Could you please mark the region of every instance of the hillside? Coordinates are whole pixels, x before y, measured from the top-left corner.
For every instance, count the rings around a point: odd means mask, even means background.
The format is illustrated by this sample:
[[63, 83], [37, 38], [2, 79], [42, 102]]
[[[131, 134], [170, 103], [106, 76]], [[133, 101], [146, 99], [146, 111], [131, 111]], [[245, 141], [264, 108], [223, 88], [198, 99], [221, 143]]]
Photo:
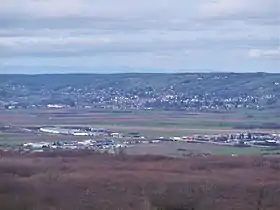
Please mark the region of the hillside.
[[150, 73], [136, 74], [130, 73], [132, 74], [82, 74], [30, 75], [0, 75], [0, 86], [17, 84], [33, 88], [38, 88], [47, 87], [53, 89], [60, 89], [69, 86], [77, 87], [82, 86], [89, 86], [93, 88], [97, 88], [110, 87], [118, 89], [129, 90], [135, 88], [139, 88], [150, 87], [156, 90], [166, 89], [173, 85], [175, 91], [200, 93], [200, 92], [217, 92], [218, 94], [227, 91], [227, 94], [244, 94], [242, 93], [252, 94], [275, 93], [280, 90], [280, 86], [274, 84], [276, 83], [280, 83], [280, 74], [256, 73], [244, 73], [240, 74], [234, 73], [196, 73], [174, 74], [158, 74]]
[[219, 157], [176, 159], [148, 156], [126, 156], [116, 157], [68, 153], [62, 154], [45, 154], [25, 156], [14, 154], [3, 154], [0, 163], [0, 209], [10, 210], [27, 209], [45, 210], [49, 209], [72, 210], [76, 209], [87, 210], [113, 210], [117, 209], [126, 210], [221, 210], [254, 210], [258, 209], [273, 210], [278, 210], [280, 206], [279, 198], [280, 194], [280, 159], [272, 158]]
[[5, 104], [15, 101], [26, 106], [32, 104], [45, 105], [51, 103], [59, 103], [74, 106], [78, 105], [82, 106], [89, 105], [108, 107], [108, 106], [133, 107], [181, 108], [184, 107], [189, 107], [213, 109], [218, 106], [227, 108], [246, 107], [248, 108], [271, 107], [279, 105], [280, 89], [280, 74], [254, 73], [246, 73], [242, 74], [232, 73], [188, 73], [184, 74], [84, 74], [38, 75], [0, 75], [0, 100]]

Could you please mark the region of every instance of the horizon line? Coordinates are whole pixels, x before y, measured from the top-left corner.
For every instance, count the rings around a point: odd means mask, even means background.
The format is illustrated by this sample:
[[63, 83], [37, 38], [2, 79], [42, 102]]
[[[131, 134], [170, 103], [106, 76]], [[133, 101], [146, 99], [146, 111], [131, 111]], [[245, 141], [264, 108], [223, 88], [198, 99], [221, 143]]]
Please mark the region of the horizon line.
[[275, 72], [267, 72], [261, 71], [251, 72], [242, 72], [228, 71], [230, 72], [222, 71], [211, 71], [207, 72], [203, 71], [197, 71], [195, 72], [187, 71], [185, 72], [110, 72], [106, 73], [90, 72], [67, 72], [59, 73], [60, 72], [42, 73], [0, 73], [1, 77], [3, 75], [24, 75], [28, 76], [43, 75], [116, 75], [135, 74], [156, 74], [161, 75], [182, 74], [280, 74], [280, 71], [279, 73]]

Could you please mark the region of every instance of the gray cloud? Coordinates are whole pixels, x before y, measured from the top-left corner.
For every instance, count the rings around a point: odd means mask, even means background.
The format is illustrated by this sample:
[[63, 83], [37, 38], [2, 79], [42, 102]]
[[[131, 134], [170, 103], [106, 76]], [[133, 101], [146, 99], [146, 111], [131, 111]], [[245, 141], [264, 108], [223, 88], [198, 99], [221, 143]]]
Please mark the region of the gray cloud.
[[275, 37], [260, 36], [256, 38], [245, 37], [241, 34], [228, 34], [221, 37], [215, 32], [211, 31], [201, 35], [199, 31], [185, 32], [181, 38], [182, 32], [170, 32], [166, 31], [161, 33], [153, 33], [149, 32], [138, 34], [131, 34], [127, 38], [124, 33], [114, 34], [101, 34], [93, 36], [88, 35], [73, 37], [61, 36], [63, 37], [31, 37], [27, 36], [17, 37], [0, 38], [0, 57], [27, 56], [44, 56], [48, 57], [53, 56], [73, 56], [107, 54], [131, 53], [152, 52], [158, 53], [172, 51], [186, 51], [211, 49], [212, 50], [234, 50], [238, 49], [247, 51], [249, 49], [258, 47], [259, 48], [273, 47], [276, 46], [279, 40]]
[[[126, 65], [138, 67], [140, 64], [133, 58], [137, 55], [144, 57], [142, 62], [152, 66], [159, 66], [148, 59], [160, 60], [169, 67], [191, 67], [200, 66], [200, 62], [205, 59], [210, 68], [219, 66], [218, 62], [228, 65], [223, 61], [234, 58], [242, 61], [232, 65], [241, 65], [237, 68], [245, 69], [252, 61], [247, 54], [255, 49], [265, 52], [269, 49], [270, 54], [277, 54], [272, 49], [278, 49], [280, 32], [279, 25], [279, 0], [217, 0], [213, 1], [203, 0], [194, 1], [176, 0], [157, 0], [151, 1], [119, 0], [117, 4], [114, 0], [62, 0], [58, 1], [52, 0], [41, 1], [25, 0], [11, 0], [6, 4], [0, 7], [0, 58], [5, 64], [7, 59], [9, 65], [16, 65], [17, 61], [24, 64], [24, 57], [28, 57], [40, 65], [41, 58], [52, 58], [57, 60], [56, 64], [59, 66], [62, 58], [73, 57], [89, 57], [93, 56], [99, 59], [97, 63], [101, 66], [111, 62], [105, 59], [109, 57], [112, 61], [123, 56], [128, 57]], [[267, 56], [255, 56], [254, 62], [266, 62]], [[114, 64], [123, 66], [125, 62], [122, 57], [121, 61]], [[186, 57], [191, 58], [185, 63]], [[169, 61], [163, 62], [164, 59]]]
[[199, 9], [200, 15], [203, 18], [209, 19], [214, 18], [231, 18], [236, 19], [234, 18], [256, 19], [279, 18], [279, 10], [280, 4], [278, 0], [265, 0], [267, 1], [259, 0], [216, 0], [212, 1], [205, 1], [205, 4], [201, 4]]

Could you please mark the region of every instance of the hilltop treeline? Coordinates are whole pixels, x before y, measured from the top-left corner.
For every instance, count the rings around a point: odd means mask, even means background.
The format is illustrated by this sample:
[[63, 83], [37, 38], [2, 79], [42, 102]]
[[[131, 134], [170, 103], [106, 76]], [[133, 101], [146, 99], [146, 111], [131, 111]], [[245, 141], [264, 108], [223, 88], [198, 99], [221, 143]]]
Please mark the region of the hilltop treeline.
[[179, 159], [151, 156], [122, 156], [116, 157], [100, 155], [70, 153], [66, 154], [42, 154], [21, 156], [16, 154], [3, 154], [0, 163], [0, 209], [11, 210], [28, 210], [32, 209], [41, 210], [55, 209], [64, 210], [114, 210], [118, 209], [127, 210], [214, 210], [218, 209], [229, 210], [276, 210], [280, 209], [280, 159], [275, 158], [227, 157], [212, 157]]
[[81, 88], [85, 87], [97, 89], [104, 89], [108, 88], [126, 91], [139, 91], [143, 90], [148, 91], [161, 91], [170, 89], [174, 91], [192, 94], [199, 94], [215, 92], [218, 95], [225, 95], [237, 96], [243, 94], [253, 95], [272, 94], [280, 90], [280, 85], [276, 85], [280, 82], [280, 74], [256, 73], [184, 73], [178, 74], [136, 73], [130, 73], [126, 74], [58, 74], [36, 75], [0, 75], [0, 86], [11, 86], [16, 85], [27, 87], [34, 91], [44, 88], [47, 90], [64, 90], [70, 87], [75, 88]]

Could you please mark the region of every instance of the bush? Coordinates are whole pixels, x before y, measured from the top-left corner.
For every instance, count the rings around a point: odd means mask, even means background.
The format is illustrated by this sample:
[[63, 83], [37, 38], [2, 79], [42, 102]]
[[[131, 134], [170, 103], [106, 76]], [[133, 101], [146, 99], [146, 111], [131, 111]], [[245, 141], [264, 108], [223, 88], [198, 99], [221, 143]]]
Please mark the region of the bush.
[[125, 210], [230, 210], [252, 210], [263, 209], [276, 210], [280, 209], [280, 158], [242, 157], [192, 157], [184, 159], [175, 159], [156, 156], [122, 156], [121, 158], [108, 155], [89, 154], [85, 155], [72, 153], [64, 154], [59, 153], [50, 155], [40, 154], [23, 156], [15, 154], [8, 156], [2, 157], [0, 164], [0, 209], [7, 210], [58, 210], [112, 210], [118, 209]]

